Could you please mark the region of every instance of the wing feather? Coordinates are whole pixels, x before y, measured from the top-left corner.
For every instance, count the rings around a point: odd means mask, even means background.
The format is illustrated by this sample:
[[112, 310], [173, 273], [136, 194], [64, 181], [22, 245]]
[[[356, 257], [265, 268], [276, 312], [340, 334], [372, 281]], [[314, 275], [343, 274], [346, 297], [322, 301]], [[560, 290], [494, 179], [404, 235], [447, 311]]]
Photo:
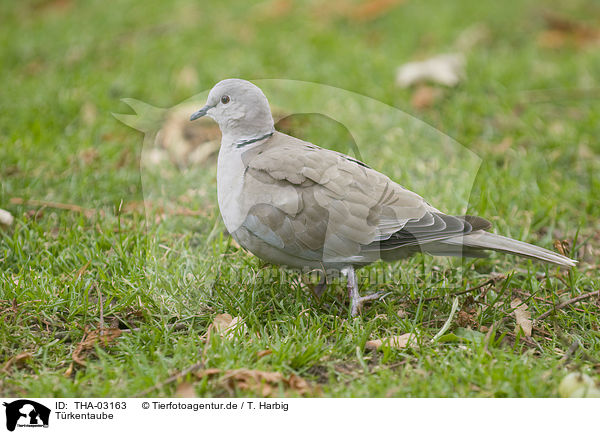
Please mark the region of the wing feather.
[[375, 260], [372, 252], [408, 248], [471, 232], [472, 226], [465, 217], [447, 216], [429, 205], [423, 198], [397, 184], [384, 175], [345, 155], [325, 149], [280, 133], [276, 133], [263, 144], [247, 151], [242, 158], [247, 168], [244, 180], [244, 196], [247, 203], [248, 216], [244, 224], [245, 228], [266, 243], [302, 258], [313, 258], [319, 256], [326, 262], [358, 261], [361, 257], [366, 261]]

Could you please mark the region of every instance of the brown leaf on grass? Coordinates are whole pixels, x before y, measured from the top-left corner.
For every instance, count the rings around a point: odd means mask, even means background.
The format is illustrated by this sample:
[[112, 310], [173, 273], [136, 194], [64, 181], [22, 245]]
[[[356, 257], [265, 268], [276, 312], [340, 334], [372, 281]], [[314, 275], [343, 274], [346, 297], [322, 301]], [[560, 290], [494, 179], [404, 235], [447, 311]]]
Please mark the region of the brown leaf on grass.
[[292, 391], [300, 395], [305, 395], [318, 393], [318, 389], [299, 376], [292, 374], [288, 377], [279, 372], [274, 372], [244, 369], [222, 371], [218, 369], [207, 369], [196, 372], [196, 375], [199, 379], [221, 375], [217, 382], [232, 393], [236, 390], [247, 390], [265, 397], [277, 395], [281, 388], [285, 392]]
[[29, 220], [33, 220], [35, 221], [44, 217], [44, 210], [42, 209], [33, 209], [25, 212], [25, 217]]
[[477, 316], [477, 311], [475, 307], [470, 309], [463, 309], [458, 312], [456, 320], [457, 324], [461, 327], [466, 327], [477, 328], [478, 324], [476, 320]]
[[439, 98], [442, 94], [441, 89], [426, 85], [420, 84], [413, 93], [411, 99], [411, 106], [416, 109], [423, 109], [431, 107]]
[[212, 324], [213, 328], [216, 332], [220, 334], [230, 326], [230, 325], [233, 321], [233, 317], [229, 314], [227, 313], [223, 313], [225, 314], [218, 314], [214, 319]]
[[312, 389], [309, 383], [304, 379], [294, 374], [291, 374], [287, 381], [290, 388], [300, 394], [303, 395], [310, 393]]
[[570, 256], [569, 255], [571, 248], [571, 244], [569, 240], [555, 240], [554, 242], [554, 246], [557, 251], [562, 255], [566, 256]]
[[88, 218], [92, 217], [97, 211], [93, 209], [87, 209], [77, 205], [42, 200], [28, 199], [27, 200], [19, 197], [14, 197], [9, 200], [11, 204], [23, 205], [39, 207], [44, 207], [58, 209], [82, 213]]
[[522, 329], [525, 336], [531, 337], [532, 331], [532, 326], [531, 313], [527, 310], [528, 306], [522, 302], [518, 297], [511, 302], [511, 307], [515, 310], [513, 311], [516, 321], [515, 333], [517, 333], [520, 327]]
[[77, 346], [72, 355], [72, 358], [74, 362], [82, 366], [86, 366], [85, 357], [87, 356], [87, 352], [93, 349], [96, 344], [106, 347], [123, 333], [120, 329], [102, 328], [91, 331], [85, 331], [84, 336], [81, 341]]
[[172, 215], [183, 216], [207, 216], [207, 209], [191, 209], [183, 206], [171, 205], [172, 204], [166, 205], [158, 201], [157, 202], [146, 200], [144, 201], [133, 201], [125, 203], [120, 211], [126, 214], [133, 213], [142, 214], [146, 212], [154, 215], [163, 217]]
[[538, 34], [537, 42], [540, 47], [553, 49], [560, 48], [569, 45], [581, 48], [590, 45], [596, 45], [600, 44], [600, 29], [593, 27], [589, 24], [559, 15], [555, 13], [548, 12], [544, 14], [544, 19], [546, 23], [546, 29]]
[[268, 349], [264, 350], [262, 350], [257, 353], [256, 357], [259, 359], [268, 355], [272, 354], [272, 350]]
[[347, 13], [348, 17], [358, 21], [367, 21], [375, 19], [389, 12], [390, 10], [403, 3], [406, 0], [365, 0], [350, 8]]
[[66, 378], [70, 378], [74, 371], [74, 366], [75, 366], [74, 362], [70, 362], [70, 363], [67, 369], [64, 373], [63, 376]]
[[30, 361], [33, 356], [33, 354], [29, 352], [24, 352], [10, 358], [4, 365], [1, 371], [7, 373], [12, 365], [18, 368], [24, 366], [25, 362]]
[[260, 3], [255, 6], [256, 16], [260, 19], [261, 18], [272, 19], [280, 19], [288, 15], [292, 12], [294, 6], [293, 1], [289, 0], [271, 0]]
[[100, 155], [96, 148], [91, 147], [93, 148], [88, 148], [83, 150], [78, 153], [77, 158], [80, 161], [85, 165], [88, 166], [90, 165], [99, 159]]
[[71, 8], [73, 4], [73, 0], [45, 0], [37, 2], [33, 2], [32, 9], [37, 12], [44, 12], [52, 10], [54, 11], [58, 10], [65, 11]]
[[371, 340], [365, 343], [365, 350], [369, 351], [373, 351], [377, 350], [385, 344], [392, 348], [401, 349], [415, 346], [416, 340], [416, 336], [412, 333], [408, 333], [398, 336], [394, 336], [382, 339]]
[[312, 11], [314, 17], [318, 19], [323, 19], [327, 21], [340, 17], [355, 21], [371, 21], [387, 13], [398, 5], [402, 4], [406, 0], [363, 0], [358, 2], [351, 0], [333, 0], [328, 2], [315, 2]]
[[212, 325], [214, 331], [223, 337], [231, 340], [234, 336], [238, 328], [243, 335], [246, 331], [246, 327], [241, 317], [232, 317], [230, 314], [226, 313], [217, 315], [214, 320]]
[[405, 318], [407, 315], [407, 311], [406, 313], [405, 307], [406, 306], [402, 305], [401, 306], [396, 313], [396, 315], [400, 318]]
[[500, 143], [494, 145], [491, 151], [496, 154], [503, 154], [510, 149], [513, 144], [513, 138], [508, 136], [503, 138], [500, 142]]
[[83, 275], [85, 274], [87, 270], [91, 263], [91, 258], [90, 260], [80, 268], [79, 268], [75, 274], [74, 279], [76, 281]]
[[182, 382], [177, 385], [175, 393], [175, 397], [180, 398], [196, 398], [197, 396], [193, 384], [185, 381], [183, 382]]
[[540, 47], [554, 49], [562, 47], [566, 44], [567, 35], [561, 31], [553, 30], [545, 30], [538, 34], [537, 39], [537, 43]]
[[230, 340], [234, 338], [236, 334], [245, 335], [247, 332], [247, 327], [241, 317], [233, 317], [227, 313], [216, 315], [212, 324], [210, 324], [205, 334], [201, 338], [205, 343], [203, 354], [205, 356], [212, 338], [215, 333], [222, 337]]

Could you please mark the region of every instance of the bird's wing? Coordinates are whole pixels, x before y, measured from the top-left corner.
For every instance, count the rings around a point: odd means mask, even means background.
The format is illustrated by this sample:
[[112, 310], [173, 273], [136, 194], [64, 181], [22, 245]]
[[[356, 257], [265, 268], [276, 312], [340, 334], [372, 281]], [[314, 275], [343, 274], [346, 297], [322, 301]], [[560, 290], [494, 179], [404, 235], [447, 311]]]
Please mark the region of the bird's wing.
[[324, 149], [281, 133], [276, 133], [266, 143], [247, 151], [242, 157], [246, 167], [243, 195], [247, 216], [243, 224], [245, 228], [269, 244], [299, 257], [322, 260], [326, 262], [369, 262], [376, 259], [378, 249], [394, 249], [450, 237], [464, 232], [470, 225], [463, 219], [447, 216], [430, 206], [423, 198], [393, 182], [386, 176], [343, 154]]

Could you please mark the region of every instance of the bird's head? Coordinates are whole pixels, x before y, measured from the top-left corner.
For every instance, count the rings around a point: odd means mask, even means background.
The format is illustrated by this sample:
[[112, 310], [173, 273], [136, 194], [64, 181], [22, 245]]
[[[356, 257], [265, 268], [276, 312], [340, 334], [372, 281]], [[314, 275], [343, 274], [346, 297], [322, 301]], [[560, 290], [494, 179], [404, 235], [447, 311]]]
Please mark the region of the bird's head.
[[218, 123], [225, 142], [235, 142], [241, 140], [253, 139], [274, 131], [274, 125], [268, 101], [261, 89], [247, 81], [239, 79], [226, 79], [216, 84], [209, 93], [206, 105], [191, 115], [190, 120], [194, 120], [206, 115]]

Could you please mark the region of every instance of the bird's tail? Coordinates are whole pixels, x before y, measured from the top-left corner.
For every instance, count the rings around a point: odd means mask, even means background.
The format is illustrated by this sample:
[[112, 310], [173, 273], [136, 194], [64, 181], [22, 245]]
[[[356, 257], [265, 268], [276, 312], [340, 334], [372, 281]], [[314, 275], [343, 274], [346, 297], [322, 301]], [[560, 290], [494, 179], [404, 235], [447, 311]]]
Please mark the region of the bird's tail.
[[526, 257], [543, 261], [565, 267], [572, 267], [576, 265], [577, 261], [562, 255], [543, 248], [520, 241], [487, 232], [482, 230], [477, 230], [466, 235], [446, 239], [440, 242], [454, 246], [464, 246], [468, 250], [472, 249], [477, 250], [492, 250]]

